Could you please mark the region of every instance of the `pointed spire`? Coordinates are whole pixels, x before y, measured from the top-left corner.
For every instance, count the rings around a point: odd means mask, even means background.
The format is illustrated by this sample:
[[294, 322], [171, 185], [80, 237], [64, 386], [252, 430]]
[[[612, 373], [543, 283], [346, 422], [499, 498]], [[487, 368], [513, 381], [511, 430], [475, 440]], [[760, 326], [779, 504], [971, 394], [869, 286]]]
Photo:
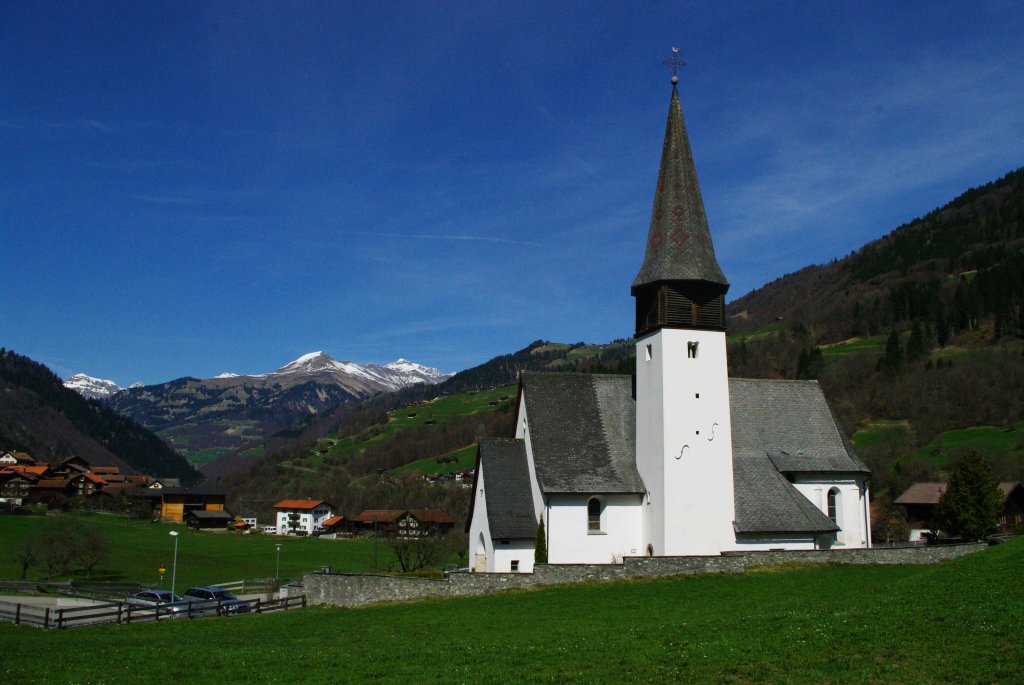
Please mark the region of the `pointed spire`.
[[695, 166], [687, 136], [677, 88], [678, 79], [673, 72], [670, 106], [644, 261], [631, 287], [634, 294], [643, 286], [659, 282], [676, 281], [701, 281], [728, 288], [729, 284], [716, 259], [699, 187]]

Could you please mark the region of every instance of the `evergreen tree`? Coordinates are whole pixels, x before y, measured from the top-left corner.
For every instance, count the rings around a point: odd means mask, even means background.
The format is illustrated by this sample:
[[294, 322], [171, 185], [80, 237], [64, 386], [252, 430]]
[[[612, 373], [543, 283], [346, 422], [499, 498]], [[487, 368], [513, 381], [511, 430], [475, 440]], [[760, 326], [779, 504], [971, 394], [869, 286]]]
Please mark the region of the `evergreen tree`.
[[535, 564], [544, 564], [548, 563], [548, 556], [546, 542], [546, 536], [543, 516], [541, 516], [537, 528], [535, 546]]
[[878, 369], [889, 369], [897, 373], [901, 370], [903, 362], [903, 352], [901, 348], [898, 335], [894, 328], [892, 329], [887, 339], [884, 353], [878, 364]]
[[909, 364], [922, 358], [927, 354], [928, 350], [927, 336], [921, 323], [915, 320], [912, 327], [906, 350], [906, 360]]
[[936, 509], [936, 520], [942, 528], [952, 535], [972, 539], [979, 539], [995, 528], [1003, 503], [1002, 493], [987, 461], [978, 451], [971, 450], [961, 455], [953, 468], [946, 488]]

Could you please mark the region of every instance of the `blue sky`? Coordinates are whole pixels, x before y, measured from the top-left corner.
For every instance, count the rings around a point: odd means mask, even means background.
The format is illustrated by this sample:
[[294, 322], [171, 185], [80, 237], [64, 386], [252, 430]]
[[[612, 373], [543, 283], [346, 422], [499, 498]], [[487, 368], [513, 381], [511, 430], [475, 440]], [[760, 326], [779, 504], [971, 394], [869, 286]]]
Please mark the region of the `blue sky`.
[[1017, 2], [955, 3], [731, 3], [145, 2], [27, 3], [0, 0], [0, 344], [37, 359], [64, 377], [80, 371], [121, 383], [269, 371], [309, 351], [322, 349], [338, 359], [383, 363], [402, 356], [450, 371], [466, 368], [536, 340], [604, 342], [632, 334], [631, 282], [642, 260], [670, 91], [663, 59], [674, 45], [682, 49], [681, 95], [716, 250], [735, 297], [809, 264], [831, 260], [1024, 163], [1024, 6]]

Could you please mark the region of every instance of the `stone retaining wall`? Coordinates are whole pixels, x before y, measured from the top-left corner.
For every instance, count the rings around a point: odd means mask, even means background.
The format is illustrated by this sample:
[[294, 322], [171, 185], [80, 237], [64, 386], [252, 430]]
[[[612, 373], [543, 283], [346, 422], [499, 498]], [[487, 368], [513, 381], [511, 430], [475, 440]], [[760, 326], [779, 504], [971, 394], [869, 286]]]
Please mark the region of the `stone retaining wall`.
[[508, 590], [591, 581], [609, 581], [635, 577], [656, 577], [688, 574], [743, 573], [749, 567], [790, 563], [867, 564], [928, 564], [955, 558], [984, 549], [985, 543], [969, 543], [960, 545], [844, 550], [782, 551], [760, 551], [711, 556], [677, 557], [625, 557], [621, 565], [536, 565], [532, 574], [453, 573], [445, 580], [398, 576], [352, 574], [310, 573], [305, 575], [304, 582], [308, 603], [353, 607], [388, 601], [400, 601], [436, 597], [479, 595]]

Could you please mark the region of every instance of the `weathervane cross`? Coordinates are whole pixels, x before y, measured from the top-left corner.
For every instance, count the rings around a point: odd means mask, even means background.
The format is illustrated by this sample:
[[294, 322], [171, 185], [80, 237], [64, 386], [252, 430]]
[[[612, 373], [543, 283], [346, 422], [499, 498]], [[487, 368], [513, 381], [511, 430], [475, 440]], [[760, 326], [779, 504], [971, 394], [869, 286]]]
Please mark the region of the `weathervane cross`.
[[677, 74], [680, 68], [687, 65], [686, 61], [681, 60], [678, 56], [680, 49], [676, 47], [672, 47], [672, 51], [670, 55], [662, 61], [662, 64], [668, 66], [672, 73], [674, 82], [677, 78]]

